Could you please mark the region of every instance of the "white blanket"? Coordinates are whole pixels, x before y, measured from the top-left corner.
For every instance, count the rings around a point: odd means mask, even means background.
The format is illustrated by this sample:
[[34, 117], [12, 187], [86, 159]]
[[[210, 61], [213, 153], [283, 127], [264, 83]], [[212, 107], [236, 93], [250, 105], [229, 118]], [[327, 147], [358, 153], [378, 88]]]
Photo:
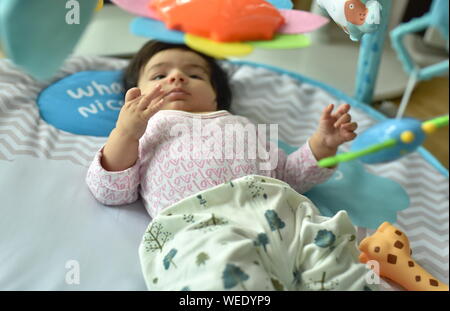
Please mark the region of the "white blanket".
[[333, 218], [322, 217], [311, 201], [293, 190], [288, 184], [279, 180], [262, 176], [248, 175], [200, 192], [185, 199], [166, 209], [153, 219], [144, 236], [140, 248], [140, 259], [147, 286], [150, 290], [250, 290], [254, 291], [273, 290], [372, 290], [378, 287], [370, 281], [371, 271], [358, 261], [359, 252], [357, 248], [356, 231], [345, 211], [338, 212]]

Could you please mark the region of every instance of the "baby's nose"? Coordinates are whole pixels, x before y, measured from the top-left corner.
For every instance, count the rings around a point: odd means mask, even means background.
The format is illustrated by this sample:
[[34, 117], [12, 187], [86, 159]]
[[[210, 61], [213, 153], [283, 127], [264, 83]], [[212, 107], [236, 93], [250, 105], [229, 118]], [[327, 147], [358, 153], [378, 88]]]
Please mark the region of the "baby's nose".
[[171, 83], [178, 82], [184, 82], [185, 80], [185, 78], [183, 74], [181, 73], [175, 73], [171, 75], [169, 80]]

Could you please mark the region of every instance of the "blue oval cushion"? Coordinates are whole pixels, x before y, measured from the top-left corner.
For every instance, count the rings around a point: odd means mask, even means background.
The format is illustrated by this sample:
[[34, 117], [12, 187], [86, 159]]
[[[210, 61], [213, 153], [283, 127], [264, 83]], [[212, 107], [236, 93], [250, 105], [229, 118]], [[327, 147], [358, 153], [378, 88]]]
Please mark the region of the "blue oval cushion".
[[116, 71], [85, 71], [76, 73], [66, 77], [54, 83], [42, 91], [39, 96], [37, 101], [41, 118], [48, 123], [59, 129], [73, 134], [107, 137], [114, 127], [120, 110], [124, 103], [124, 89], [121, 81], [123, 73], [122, 69]]

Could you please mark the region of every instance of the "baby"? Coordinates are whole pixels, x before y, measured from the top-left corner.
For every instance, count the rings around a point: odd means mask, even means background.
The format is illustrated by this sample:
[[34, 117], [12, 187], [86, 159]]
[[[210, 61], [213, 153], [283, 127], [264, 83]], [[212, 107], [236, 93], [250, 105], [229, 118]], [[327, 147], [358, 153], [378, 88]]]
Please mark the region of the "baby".
[[[324, 182], [333, 174], [334, 169], [317, 167], [317, 161], [336, 154], [339, 145], [355, 138], [356, 123], [351, 121], [349, 104], [342, 104], [335, 112], [332, 104], [328, 105], [322, 113], [317, 130], [303, 146], [288, 156], [281, 150], [272, 146], [265, 156], [250, 158], [231, 157], [228, 152], [223, 151], [211, 158], [193, 153], [193, 147], [212, 142], [215, 146], [224, 147], [230, 137], [221, 135], [227, 125], [238, 125], [247, 126], [252, 123], [247, 119], [230, 113], [231, 93], [226, 74], [213, 59], [186, 46], [150, 41], [138, 52], [125, 71], [126, 97], [115, 127], [104, 146], [96, 155], [88, 171], [86, 181], [96, 199], [106, 205], [120, 205], [134, 202], [140, 195], [149, 214], [154, 217], [162, 210], [185, 198], [198, 192], [246, 175], [260, 175], [275, 178], [286, 182], [299, 193], [303, 193], [315, 185]], [[244, 149], [262, 142], [259, 136], [247, 135], [245, 144], [235, 147]], [[194, 129], [199, 123], [202, 135], [191, 135], [184, 130], [180, 135], [173, 134], [175, 128]], [[270, 169], [260, 169], [266, 160], [272, 164]], [[180, 148], [187, 145], [180, 142], [190, 142], [190, 148]]]

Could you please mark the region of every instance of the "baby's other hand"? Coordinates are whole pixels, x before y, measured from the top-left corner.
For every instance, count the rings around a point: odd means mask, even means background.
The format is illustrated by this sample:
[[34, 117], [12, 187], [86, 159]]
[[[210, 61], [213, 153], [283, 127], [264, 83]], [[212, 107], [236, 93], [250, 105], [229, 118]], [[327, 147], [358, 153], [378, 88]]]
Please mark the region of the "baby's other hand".
[[323, 110], [319, 125], [318, 131], [323, 135], [325, 139], [325, 143], [326, 147], [332, 148], [336, 148], [343, 143], [352, 140], [357, 136], [355, 132], [357, 128], [357, 122], [351, 122], [351, 116], [349, 112], [351, 108], [349, 104], [344, 104], [339, 106], [337, 110], [333, 114], [334, 105], [330, 104]]
[[139, 140], [145, 132], [149, 119], [162, 108], [164, 101], [163, 96], [164, 94], [161, 90], [161, 86], [158, 85], [150, 94], [142, 95], [140, 89], [136, 87], [128, 90], [125, 97], [125, 103], [120, 112], [116, 125], [116, 131], [119, 131], [121, 134], [133, 139]]
[[320, 159], [326, 157], [335, 155], [339, 146], [344, 143], [352, 140], [358, 135], [354, 132], [357, 128], [357, 122], [351, 122], [350, 108], [351, 108], [349, 104], [340, 105], [337, 110], [333, 113], [334, 105], [330, 103], [323, 111], [319, 123], [319, 127], [313, 135], [310, 142], [315, 145], [310, 147], [316, 150], [315, 155]]

